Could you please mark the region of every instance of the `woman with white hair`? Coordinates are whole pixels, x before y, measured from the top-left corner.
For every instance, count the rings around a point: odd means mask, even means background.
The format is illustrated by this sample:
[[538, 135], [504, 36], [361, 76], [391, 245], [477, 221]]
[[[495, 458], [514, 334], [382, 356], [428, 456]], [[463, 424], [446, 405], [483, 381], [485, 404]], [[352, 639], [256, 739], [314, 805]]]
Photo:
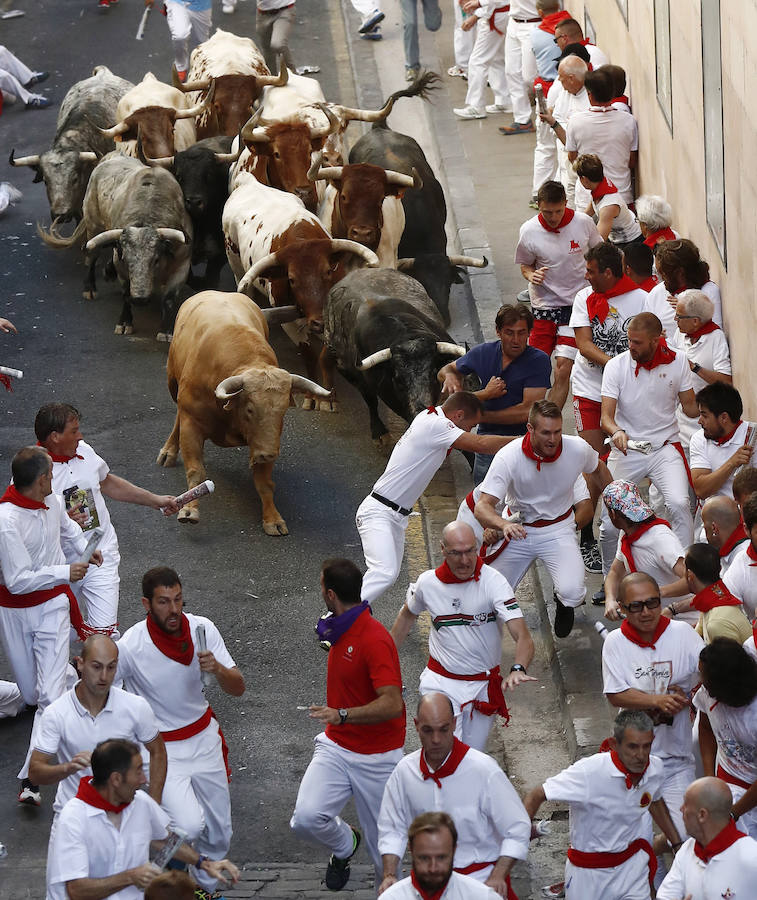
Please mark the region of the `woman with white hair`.
[[653, 250], [657, 243], [664, 240], [674, 240], [680, 236], [671, 228], [672, 216], [672, 209], [670, 205], [663, 197], [656, 195], [643, 195], [635, 201], [636, 214], [644, 239], [644, 243]]

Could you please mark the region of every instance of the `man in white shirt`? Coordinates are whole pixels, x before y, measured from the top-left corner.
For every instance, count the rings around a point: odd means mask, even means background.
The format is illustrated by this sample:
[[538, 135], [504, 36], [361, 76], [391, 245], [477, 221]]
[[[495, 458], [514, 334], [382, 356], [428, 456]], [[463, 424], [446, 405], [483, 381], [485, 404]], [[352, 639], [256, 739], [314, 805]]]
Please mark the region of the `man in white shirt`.
[[[142, 602], [147, 614], [145, 619], [128, 629], [119, 642], [119, 674], [127, 689], [149, 701], [157, 719], [167, 748], [168, 770], [161, 803], [173, 823], [188, 835], [188, 839], [203, 856], [222, 857], [228, 852], [232, 831], [225, 742], [218, 723], [203, 693], [203, 672], [213, 675], [224, 693], [240, 697], [245, 689], [243, 676], [232, 659], [216, 626], [206, 617], [183, 613], [182, 585], [177, 573], [168, 567], [157, 567], [144, 574], [142, 582]], [[215, 891], [216, 880], [203, 870], [192, 873], [206, 891]], [[204, 640], [207, 649], [200, 649]]]
[[[605, 366], [602, 381], [602, 403], [601, 426], [610, 439], [612, 449], [607, 463], [613, 477], [638, 484], [647, 476], [663, 496], [670, 517], [671, 527], [684, 548], [693, 542], [693, 521], [689, 500], [689, 473], [684, 451], [679, 439], [676, 411], [679, 401], [686, 415], [694, 415], [698, 412], [691, 384], [691, 372], [684, 354], [668, 347], [658, 318], [649, 312], [637, 314], [629, 323], [627, 329], [629, 349], [610, 360]], [[604, 509], [599, 533], [603, 557], [608, 564], [614, 555], [618, 536]], [[628, 441], [649, 442], [636, 449]]]
[[514, 438], [507, 436], [469, 434], [470, 430], [479, 424], [483, 410], [483, 403], [470, 392], [461, 391], [453, 394], [441, 405], [419, 413], [394, 447], [384, 472], [376, 482], [370, 494], [361, 502], [356, 514], [356, 524], [361, 540], [367, 569], [363, 581], [361, 599], [371, 603], [393, 585], [399, 575], [402, 562], [408, 518], [413, 507], [453, 448], [483, 454], [493, 454]]
[[702, 523], [708, 543], [718, 551], [721, 567], [721, 575], [726, 573], [735, 556], [749, 538], [741, 518], [741, 511], [733, 499], [724, 495], [716, 494], [705, 501], [701, 511]]
[[567, 45], [579, 44], [585, 47], [589, 55], [592, 68], [596, 69], [609, 63], [609, 58], [602, 50], [585, 38], [582, 27], [576, 19], [567, 18], [560, 21], [555, 28], [555, 42], [562, 53]]
[[404, 853], [408, 827], [416, 816], [428, 809], [454, 813], [459, 830], [454, 862], [455, 871], [484, 882], [504, 898], [508, 896], [510, 872], [517, 859], [526, 859], [531, 829], [524, 807], [506, 775], [492, 758], [458, 740], [454, 735], [454, 716], [451, 701], [442, 693], [429, 693], [421, 697], [414, 722], [422, 748], [407, 755], [399, 762], [387, 781], [379, 815], [379, 848], [383, 864], [383, 878], [379, 893], [397, 881], [399, 864]]
[[731, 385], [717, 381], [702, 387], [696, 395], [701, 431], [695, 431], [690, 440], [690, 462], [693, 485], [699, 499], [720, 495], [728, 497], [733, 496], [733, 480], [738, 471], [751, 463], [753, 448], [745, 443], [749, 422], [742, 422], [743, 405], [741, 397], [737, 389]]
[[39, 788], [28, 779], [28, 765], [44, 708], [65, 692], [70, 624], [83, 636], [83, 624], [77, 602], [70, 585], [84, 577], [90, 561], [100, 566], [103, 557], [98, 550], [87, 561], [80, 561], [88, 543], [79, 526], [66, 515], [60, 498], [51, 492], [52, 462], [47, 452], [40, 447], [26, 447], [14, 455], [11, 466], [13, 481], [0, 499], [0, 636], [22, 697], [27, 704], [37, 706], [26, 760], [18, 776], [21, 780], [19, 802], [38, 806], [41, 801]]
[[387, 888], [385, 895], [390, 900], [427, 900], [430, 896], [442, 900], [497, 900], [499, 894], [467, 875], [460, 874], [452, 869], [457, 840], [457, 830], [451, 817], [445, 812], [424, 812], [413, 820], [408, 831], [408, 840], [412, 862], [412, 871], [410, 876]]
[[741, 600], [748, 618], [752, 621], [757, 615], [757, 495], [753, 494], [742, 506], [742, 515], [746, 531], [749, 537], [749, 541], [744, 542], [741, 548], [735, 555], [728, 569], [723, 578], [723, 582], [733, 595]]
[[[504, 693], [522, 683], [535, 680], [526, 673], [534, 653], [533, 641], [511, 587], [503, 576], [485, 564], [478, 554], [478, 544], [472, 529], [466, 524], [456, 521], [447, 525], [442, 532], [441, 547], [444, 563], [436, 569], [426, 571], [409, 587], [406, 600], [390, 632], [399, 649], [421, 612], [428, 610], [433, 627], [429, 632], [429, 661], [420, 678], [420, 694], [439, 691], [449, 697], [455, 711], [455, 735], [467, 745], [484, 751], [494, 715], [499, 715], [509, 720]], [[514, 662], [506, 678], [499, 673], [502, 651], [502, 633], [506, 626], [515, 644]]]
[[708, 900], [712, 898], [748, 898], [753, 896], [757, 875], [757, 842], [737, 827], [730, 815], [731, 800], [727, 785], [715, 778], [707, 777], [696, 780], [686, 791], [683, 806], [683, 816], [690, 838], [677, 853], [672, 867], [657, 892], [658, 900]]
[[565, 868], [565, 900], [588, 900], [595, 897], [604, 900], [648, 900], [657, 865], [651, 845], [653, 821], [658, 825], [672, 846], [678, 846], [680, 838], [662, 794], [664, 777], [662, 760], [650, 753], [653, 741], [652, 721], [646, 713], [637, 709], [624, 709], [616, 716], [613, 737], [609, 739], [610, 751], [583, 758], [528, 793], [523, 801], [531, 819], [545, 801], [566, 802], [570, 810], [570, 846]]
[[[503, 48], [508, 21], [508, 7], [498, 0], [467, 0], [465, 4], [467, 16], [461, 27], [467, 32], [476, 27], [475, 43], [468, 61], [468, 86], [464, 107], [452, 109], [455, 115], [463, 119], [477, 119], [486, 118], [488, 114], [499, 114], [510, 111], [511, 107], [506, 75]], [[487, 83], [494, 93], [494, 103], [490, 105], [485, 104]]]
[[689, 711], [689, 695], [699, 679], [698, 666], [700, 653], [704, 645], [702, 638], [687, 624], [661, 616], [660, 588], [651, 576], [642, 571], [624, 576], [620, 584], [618, 598], [625, 619], [620, 629], [613, 630], [604, 642], [602, 653], [603, 690], [612, 706], [644, 710], [652, 716], [656, 728], [651, 752], [663, 762], [664, 775], [662, 792], [673, 820], [680, 832], [683, 828], [679, 808], [686, 788], [695, 777]]
[[[71, 898], [118, 896], [119, 900], [141, 900], [144, 891], [162, 870], [149, 861], [150, 851], [158, 852], [166, 841], [169, 817], [148, 794], [140, 789], [145, 782], [142, 758], [137, 744], [122, 738], [102, 742], [93, 749], [91, 761], [93, 775], [83, 778], [75, 795], [61, 811], [51, 846], [47, 875], [47, 900], [65, 900]], [[180, 844], [173, 857], [191, 865], [214, 882], [235, 883], [239, 877], [239, 869], [227, 859], [212, 862], [186, 844]]]
[[38, 443], [48, 452], [53, 461], [52, 491], [63, 499], [66, 509], [87, 535], [100, 528], [101, 536], [98, 546], [103, 555], [103, 565], [90, 569], [75, 589], [76, 597], [85, 601], [88, 630], [118, 636], [119, 565], [120, 557], [117, 538], [104, 497], [150, 507], [170, 515], [177, 511], [174, 498], [167, 495], [158, 495], [134, 485], [110, 472], [108, 465], [81, 436], [79, 411], [67, 403], [50, 403], [40, 408], [35, 417], [34, 428]]
[[[555, 635], [565, 638], [573, 628], [574, 608], [583, 602], [585, 595], [584, 567], [577, 540], [573, 507], [573, 495], [576, 479], [582, 472], [588, 476], [588, 484], [599, 492], [611, 480], [607, 468], [593, 448], [580, 438], [562, 435], [562, 414], [556, 404], [546, 400], [534, 404], [530, 413], [527, 434], [497, 454], [481, 486], [481, 495], [475, 506], [475, 516], [484, 528], [498, 529], [504, 537], [499, 547], [492, 547], [484, 559], [505, 576], [509, 584], [515, 589], [531, 564], [537, 557], [543, 561], [553, 582], [556, 602]], [[505, 520], [497, 510], [497, 506], [506, 496], [513, 519]]]

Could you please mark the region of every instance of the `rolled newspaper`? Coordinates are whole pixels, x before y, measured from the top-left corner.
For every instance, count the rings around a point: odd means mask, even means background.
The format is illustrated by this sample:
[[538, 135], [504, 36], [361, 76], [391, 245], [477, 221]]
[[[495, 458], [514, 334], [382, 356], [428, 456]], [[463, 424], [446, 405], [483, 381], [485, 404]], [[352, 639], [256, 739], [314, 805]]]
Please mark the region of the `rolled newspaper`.
[[[627, 449], [644, 454], [649, 454], [652, 449], [651, 441], [631, 439], [627, 439]], [[603, 443], [614, 447], [611, 437], [607, 437]]]
[[4, 366], [0, 366], [0, 374], [19, 379], [23, 379], [23, 371], [13, 368]]
[[80, 557], [79, 562], [83, 564], [88, 563], [92, 555], [95, 551], [102, 537], [102, 531], [99, 529], [94, 529], [88, 539], [85, 549]]
[[[744, 446], [748, 446], [754, 450], [755, 444], [757, 441], [757, 423], [749, 422], [746, 424], [748, 425], [744, 440]], [[740, 465], [739, 469], [733, 474], [736, 474], [745, 467]], [[753, 465], [753, 461], [751, 459], [749, 465]]]
[[160, 849], [152, 860], [153, 864], [162, 870], [164, 870], [179, 848], [186, 840], [189, 835], [177, 829], [172, 830], [168, 830], [168, 835]]
[[594, 624], [594, 628], [603, 640], [606, 640], [610, 633], [604, 623], [600, 621], [596, 621]]
[[536, 101], [537, 101], [539, 113], [543, 115], [547, 113], [546, 101], [542, 85], [537, 83], [534, 89]]
[[146, 7], [141, 17], [136, 36], [136, 40], [141, 41], [144, 37], [147, 21], [152, 8], [153, 7]]
[[207, 480], [175, 497], [174, 500], [180, 509], [188, 503], [198, 499], [203, 496], [214, 492], [215, 487], [213, 480]]
[[[207, 650], [207, 645], [205, 629], [204, 625], [198, 625], [196, 631], [196, 642], [198, 652], [203, 652]], [[204, 688], [206, 687], [212, 682], [212, 676], [209, 672], [201, 671], [201, 677]]]

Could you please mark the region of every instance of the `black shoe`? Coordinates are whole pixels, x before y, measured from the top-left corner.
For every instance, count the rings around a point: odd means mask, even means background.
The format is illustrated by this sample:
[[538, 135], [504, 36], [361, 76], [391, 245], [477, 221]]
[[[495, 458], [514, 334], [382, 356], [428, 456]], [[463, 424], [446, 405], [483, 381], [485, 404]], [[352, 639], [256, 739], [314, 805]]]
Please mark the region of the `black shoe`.
[[602, 560], [598, 545], [596, 541], [592, 541], [581, 545], [580, 550], [586, 571], [597, 574], [602, 572]]
[[560, 638], [566, 637], [571, 633], [574, 622], [574, 608], [563, 605], [555, 593], [554, 597], [556, 605], [556, 612], [554, 624], [554, 631], [556, 636]]
[[337, 858], [332, 854], [329, 860], [326, 871], [325, 882], [327, 889], [335, 892], [343, 889], [346, 885], [350, 876], [350, 861], [357, 851], [361, 842], [361, 833], [355, 828], [350, 826], [353, 833], [354, 845], [353, 850], [349, 857], [345, 858]]
[[604, 586], [603, 586], [592, 595], [592, 604], [596, 606], [604, 606], [606, 597], [605, 598], [605, 593]]

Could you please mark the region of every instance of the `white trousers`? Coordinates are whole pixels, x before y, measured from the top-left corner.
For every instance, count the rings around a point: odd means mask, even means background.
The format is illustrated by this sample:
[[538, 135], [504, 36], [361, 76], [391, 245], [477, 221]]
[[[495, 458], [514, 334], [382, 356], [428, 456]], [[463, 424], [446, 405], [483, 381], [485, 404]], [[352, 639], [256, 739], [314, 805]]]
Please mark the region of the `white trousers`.
[[[103, 564], [99, 566], [89, 566], [85, 578], [71, 586], [77, 598], [85, 603], [86, 611], [82, 610], [85, 620], [91, 627], [104, 630], [114, 628], [118, 621], [118, 611], [120, 578], [119, 573], [120, 554], [116, 551], [108, 551], [104, 556]], [[112, 635], [116, 640], [120, 633], [116, 631]]]
[[381, 5], [380, 0], [350, 0], [352, 7], [364, 18], [365, 18], [376, 9], [381, 11]]
[[35, 742], [41, 716], [45, 708], [66, 691], [66, 673], [68, 662], [69, 630], [70, 620], [68, 596], [62, 594], [34, 607], [18, 609], [0, 608], [0, 625], [5, 653], [13, 669], [18, 688], [25, 703], [37, 706], [32, 728], [29, 750], [18, 778], [28, 778], [28, 765]]
[[577, 177], [572, 165], [568, 159], [568, 154], [564, 144], [560, 141], [556, 139], [556, 143], [558, 170], [558, 177], [565, 189], [567, 198], [567, 206], [572, 209], [577, 209], [575, 196]]
[[475, 43], [468, 62], [468, 87], [465, 104], [481, 109], [485, 106], [487, 81], [493, 90], [495, 103], [510, 108], [510, 103], [508, 85], [503, 54], [504, 35], [507, 28], [509, 15], [505, 12], [495, 15], [494, 24], [499, 31], [490, 28], [489, 19], [479, 18], [476, 28]]
[[456, 65], [465, 70], [467, 69], [469, 60], [473, 47], [475, 39], [475, 34], [474, 30], [464, 31], [462, 28], [463, 17], [461, 8], [458, 0], [452, 0], [454, 20], [453, 42], [454, 56]]
[[298, 836], [312, 843], [321, 844], [338, 858], [348, 858], [353, 852], [353, 831], [339, 815], [349, 799], [353, 797], [365, 845], [376, 868], [378, 878], [383, 869], [378, 849], [377, 821], [386, 782], [403, 755], [402, 748], [382, 753], [362, 754], [344, 749], [322, 733], [316, 735], [314, 754], [301, 782], [290, 826]]
[[207, 41], [210, 35], [212, 10], [193, 11], [177, 0], [166, 0], [165, 4], [168, 24], [174, 48], [174, 56], [177, 69], [187, 71], [189, 67], [189, 40], [192, 35], [195, 45]]
[[[584, 566], [580, 551], [574, 516], [572, 515], [561, 522], [541, 528], [526, 527], [527, 534], [525, 539], [511, 541], [502, 553], [490, 565], [501, 573], [515, 590], [531, 564], [537, 559], [541, 560], [549, 573], [555, 591], [562, 604], [568, 607], [577, 607], [583, 602], [586, 594]], [[492, 551], [499, 545], [494, 545]]]
[[[212, 718], [209, 726], [201, 733], [182, 741], [166, 741], [167, 771], [161, 805], [171, 818], [171, 823], [187, 833], [188, 839], [199, 853], [214, 859], [226, 858], [232, 835], [232, 826], [229, 788], [217, 722]], [[213, 891], [217, 882], [202, 871], [193, 870], [193, 876], [206, 890]]]
[[523, 65], [525, 54], [533, 52], [530, 39], [531, 32], [539, 23], [519, 23], [510, 17], [505, 40], [505, 62], [507, 77], [507, 82], [512, 105], [514, 122], [522, 124], [531, 122], [531, 106], [528, 93], [528, 88], [523, 75]]
[[8, 95], [8, 101], [12, 102], [17, 97], [25, 104], [33, 95], [24, 86], [33, 77], [34, 72], [4, 46], [0, 45], [0, 88], [4, 95]]
[[356, 514], [356, 524], [361, 540], [367, 570], [362, 581], [361, 600], [371, 603], [392, 586], [399, 576], [404, 552], [405, 534], [408, 524], [408, 518], [382, 504], [369, 495], [361, 502]]
[[536, 195], [542, 184], [549, 180], [554, 180], [557, 174], [558, 167], [557, 160], [557, 140], [553, 129], [539, 118], [537, 108], [536, 123], [536, 144], [534, 152], [533, 180], [532, 185], [532, 194]]
[[575, 866], [570, 861], [566, 861], [565, 872], [565, 900], [589, 900], [589, 898], [601, 898], [601, 900], [650, 900], [649, 873], [649, 856], [643, 851], [639, 851], [630, 859], [621, 865], [611, 868], [592, 869]]
[[[683, 460], [675, 447], [669, 444], [648, 454], [629, 451], [626, 456], [616, 449], [611, 452], [607, 464], [614, 479], [624, 479], [638, 484], [647, 476], [663, 496], [669, 517], [671, 528], [685, 549], [694, 541], [693, 520], [689, 504], [689, 484]], [[608, 569], [617, 551], [618, 531], [611, 523], [606, 508], [602, 503], [600, 531], [600, 542], [604, 568], [606, 564]]]
[[421, 695], [434, 692], [442, 693], [449, 698], [453, 706], [455, 718], [455, 736], [464, 743], [485, 753], [487, 741], [495, 716], [487, 716], [469, 706], [462, 710], [462, 706], [472, 700], [488, 700], [488, 682], [476, 681], [460, 681], [443, 676], [426, 668], [420, 675], [419, 691]]
[[17, 685], [13, 682], [4, 681], [0, 681], [0, 718], [13, 717], [25, 706], [25, 702], [22, 697]]
[[[748, 833], [750, 837], [757, 839], [757, 808], [753, 808], [739, 817], [737, 824], [739, 829]], [[736, 804], [747, 790], [743, 788], [729, 783], [728, 785], [731, 791], [733, 799], [733, 803]]]

